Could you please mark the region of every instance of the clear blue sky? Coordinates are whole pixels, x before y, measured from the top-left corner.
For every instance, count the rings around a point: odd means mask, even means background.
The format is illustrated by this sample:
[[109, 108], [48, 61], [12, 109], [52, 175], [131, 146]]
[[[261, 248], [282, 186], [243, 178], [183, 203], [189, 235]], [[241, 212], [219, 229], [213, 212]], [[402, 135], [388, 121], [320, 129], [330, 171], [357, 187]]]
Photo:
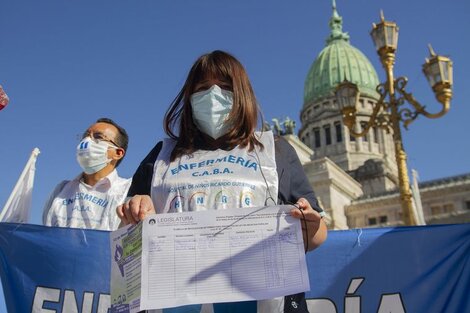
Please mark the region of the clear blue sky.
[[[75, 160], [75, 148], [80, 134], [99, 117], [110, 117], [125, 127], [130, 134], [130, 145], [125, 159], [118, 169], [121, 176], [130, 177], [143, 157], [163, 135], [162, 121], [165, 110], [183, 83], [190, 66], [199, 55], [215, 49], [225, 50], [235, 55], [246, 67], [266, 119], [289, 117], [296, 120], [299, 129], [299, 113], [302, 106], [304, 81], [311, 64], [322, 49], [329, 33], [328, 22], [331, 15], [331, 0], [300, 0], [292, 1], [270, 0], [247, 1], [205, 0], [194, 1], [168, 0], [110, 1], [17, 0], [2, 2], [0, 13], [0, 81], [10, 98], [10, 104], [0, 112], [0, 209], [5, 203], [33, 148], [37, 147], [42, 151], [38, 158], [33, 196], [32, 223], [41, 224], [42, 207], [47, 197], [58, 182], [75, 177], [81, 171]], [[440, 119], [432, 120], [421, 117], [403, 135], [410, 167], [418, 170], [422, 181], [469, 172], [470, 135], [470, 104], [463, 99], [470, 99], [469, 58], [470, 2], [463, 0], [450, 1], [362, 0], [351, 1], [337, 0], [338, 11], [343, 18], [343, 30], [350, 34], [352, 44], [368, 56], [383, 81], [384, 76], [369, 34], [372, 22], [378, 22], [380, 9], [384, 9], [385, 17], [397, 22], [400, 28], [399, 43], [395, 73], [409, 77], [408, 89], [430, 110], [437, 111], [439, 107], [421, 71], [421, 66], [428, 54], [427, 44], [431, 42], [436, 52], [450, 56], [454, 62], [454, 97], [450, 112]]]

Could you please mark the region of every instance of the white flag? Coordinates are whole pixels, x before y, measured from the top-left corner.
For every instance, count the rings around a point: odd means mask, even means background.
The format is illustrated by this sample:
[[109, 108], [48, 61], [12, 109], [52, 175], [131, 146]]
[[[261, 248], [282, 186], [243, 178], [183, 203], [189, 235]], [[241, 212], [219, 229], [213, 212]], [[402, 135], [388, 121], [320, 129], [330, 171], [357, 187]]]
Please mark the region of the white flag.
[[40, 152], [38, 148], [35, 148], [32, 152], [30, 157], [13, 190], [0, 214], [0, 222], [4, 222], [25, 223], [29, 222], [32, 199], [32, 193], [34, 182], [36, 159]]
[[412, 174], [412, 182], [411, 186], [412, 196], [412, 201], [414, 214], [416, 218], [417, 225], [426, 225], [425, 218], [424, 220], [424, 215], [418, 184], [418, 174], [416, 170], [413, 169], [411, 170]]

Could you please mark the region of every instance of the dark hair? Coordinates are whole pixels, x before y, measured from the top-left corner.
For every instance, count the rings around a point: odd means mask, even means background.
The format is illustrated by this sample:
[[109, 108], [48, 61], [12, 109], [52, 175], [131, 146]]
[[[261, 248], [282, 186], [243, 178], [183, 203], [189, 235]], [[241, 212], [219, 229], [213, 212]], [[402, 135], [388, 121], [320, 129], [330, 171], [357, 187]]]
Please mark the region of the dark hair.
[[[164, 120], [164, 128], [167, 135], [177, 141], [175, 148], [171, 156], [171, 161], [184, 154], [189, 154], [203, 147], [204, 140], [202, 133], [193, 122], [190, 98], [195, 91], [196, 84], [204, 79], [215, 78], [230, 83], [233, 90], [233, 107], [227, 121], [230, 126], [228, 132], [224, 136], [224, 148], [231, 149], [238, 145], [253, 150], [256, 145], [262, 148], [263, 146], [256, 138], [254, 133], [257, 126], [259, 109], [249, 78], [243, 66], [235, 57], [224, 51], [216, 50], [199, 57], [192, 66], [182, 88], [166, 112]], [[178, 135], [174, 132], [178, 127]]]
[[[112, 125], [117, 128], [118, 132], [117, 136], [115, 139], [116, 144], [125, 151], [124, 156], [127, 150], [129, 141], [129, 138], [126, 130], [111, 119], [109, 118], [100, 118], [94, 123], [106, 123]], [[116, 164], [116, 167], [120, 164], [124, 157], [123, 158], [119, 159]]]

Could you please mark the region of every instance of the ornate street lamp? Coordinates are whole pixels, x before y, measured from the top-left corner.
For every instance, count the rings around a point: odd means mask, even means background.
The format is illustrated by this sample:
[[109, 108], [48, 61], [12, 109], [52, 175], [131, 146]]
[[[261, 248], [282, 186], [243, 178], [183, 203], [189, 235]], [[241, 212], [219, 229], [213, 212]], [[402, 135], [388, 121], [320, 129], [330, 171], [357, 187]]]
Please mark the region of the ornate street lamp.
[[381, 56], [388, 53], [395, 53], [397, 48], [398, 40], [398, 27], [395, 22], [385, 21], [383, 13], [381, 10], [381, 22], [377, 24], [373, 23], [373, 28], [371, 34], [373, 40], [377, 51]]
[[[416, 225], [416, 218], [413, 213], [412, 202], [406, 158], [406, 154], [403, 147], [402, 140], [400, 122], [403, 122], [405, 129], [421, 114], [429, 118], [437, 118], [446, 114], [450, 107], [450, 101], [452, 97], [452, 61], [447, 57], [436, 55], [429, 45], [430, 55], [423, 66], [423, 70], [435, 94], [436, 98], [442, 105], [441, 111], [436, 113], [430, 113], [412, 95], [404, 90], [408, 80], [405, 76], [394, 79], [393, 69], [398, 41], [398, 28], [395, 22], [385, 21], [381, 11], [381, 22], [373, 25], [371, 35], [387, 75], [387, 81], [377, 86], [376, 90], [380, 96], [379, 100], [374, 106], [373, 111], [368, 121], [364, 125], [361, 131], [357, 132], [355, 128], [356, 122], [356, 108], [360, 94], [356, 85], [348, 81], [340, 83], [336, 90], [336, 97], [342, 112], [344, 124], [349, 128], [351, 135], [358, 137], [365, 136], [371, 127], [379, 127], [393, 132], [393, 136], [398, 170], [400, 194], [404, 221], [405, 225]], [[403, 107], [407, 101], [412, 108]]]
[[355, 118], [356, 110], [356, 104], [359, 99], [360, 94], [357, 85], [346, 80], [345, 79], [338, 87], [336, 91], [336, 97], [340, 108], [343, 108], [342, 112], [344, 124], [350, 129], [354, 129]]
[[450, 107], [450, 102], [452, 95], [453, 74], [452, 69], [452, 61], [447, 57], [436, 55], [430, 44], [429, 46], [430, 58], [425, 60], [426, 62], [423, 66], [423, 71], [428, 80], [428, 81], [432, 88], [435, 93], [437, 99], [444, 107], [440, 115], [436, 114], [431, 117], [439, 117], [443, 115], [447, 112]]

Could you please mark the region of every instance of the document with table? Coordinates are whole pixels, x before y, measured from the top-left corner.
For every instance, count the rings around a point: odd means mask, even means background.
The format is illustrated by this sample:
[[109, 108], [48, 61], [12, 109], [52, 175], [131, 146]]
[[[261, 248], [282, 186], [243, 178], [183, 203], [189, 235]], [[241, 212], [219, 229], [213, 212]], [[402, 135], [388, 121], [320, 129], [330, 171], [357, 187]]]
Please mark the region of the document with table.
[[291, 217], [289, 213], [293, 206], [270, 206], [268, 207], [246, 208], [151, 215], [137, 225], [123, 228], [111, 233], [111, 299], [113, 312], [137, 312], [144, 309], [154, 309], [174, 307], [191, 304], [227, 302], [267, 299], [310, 290], [300, 221]]

